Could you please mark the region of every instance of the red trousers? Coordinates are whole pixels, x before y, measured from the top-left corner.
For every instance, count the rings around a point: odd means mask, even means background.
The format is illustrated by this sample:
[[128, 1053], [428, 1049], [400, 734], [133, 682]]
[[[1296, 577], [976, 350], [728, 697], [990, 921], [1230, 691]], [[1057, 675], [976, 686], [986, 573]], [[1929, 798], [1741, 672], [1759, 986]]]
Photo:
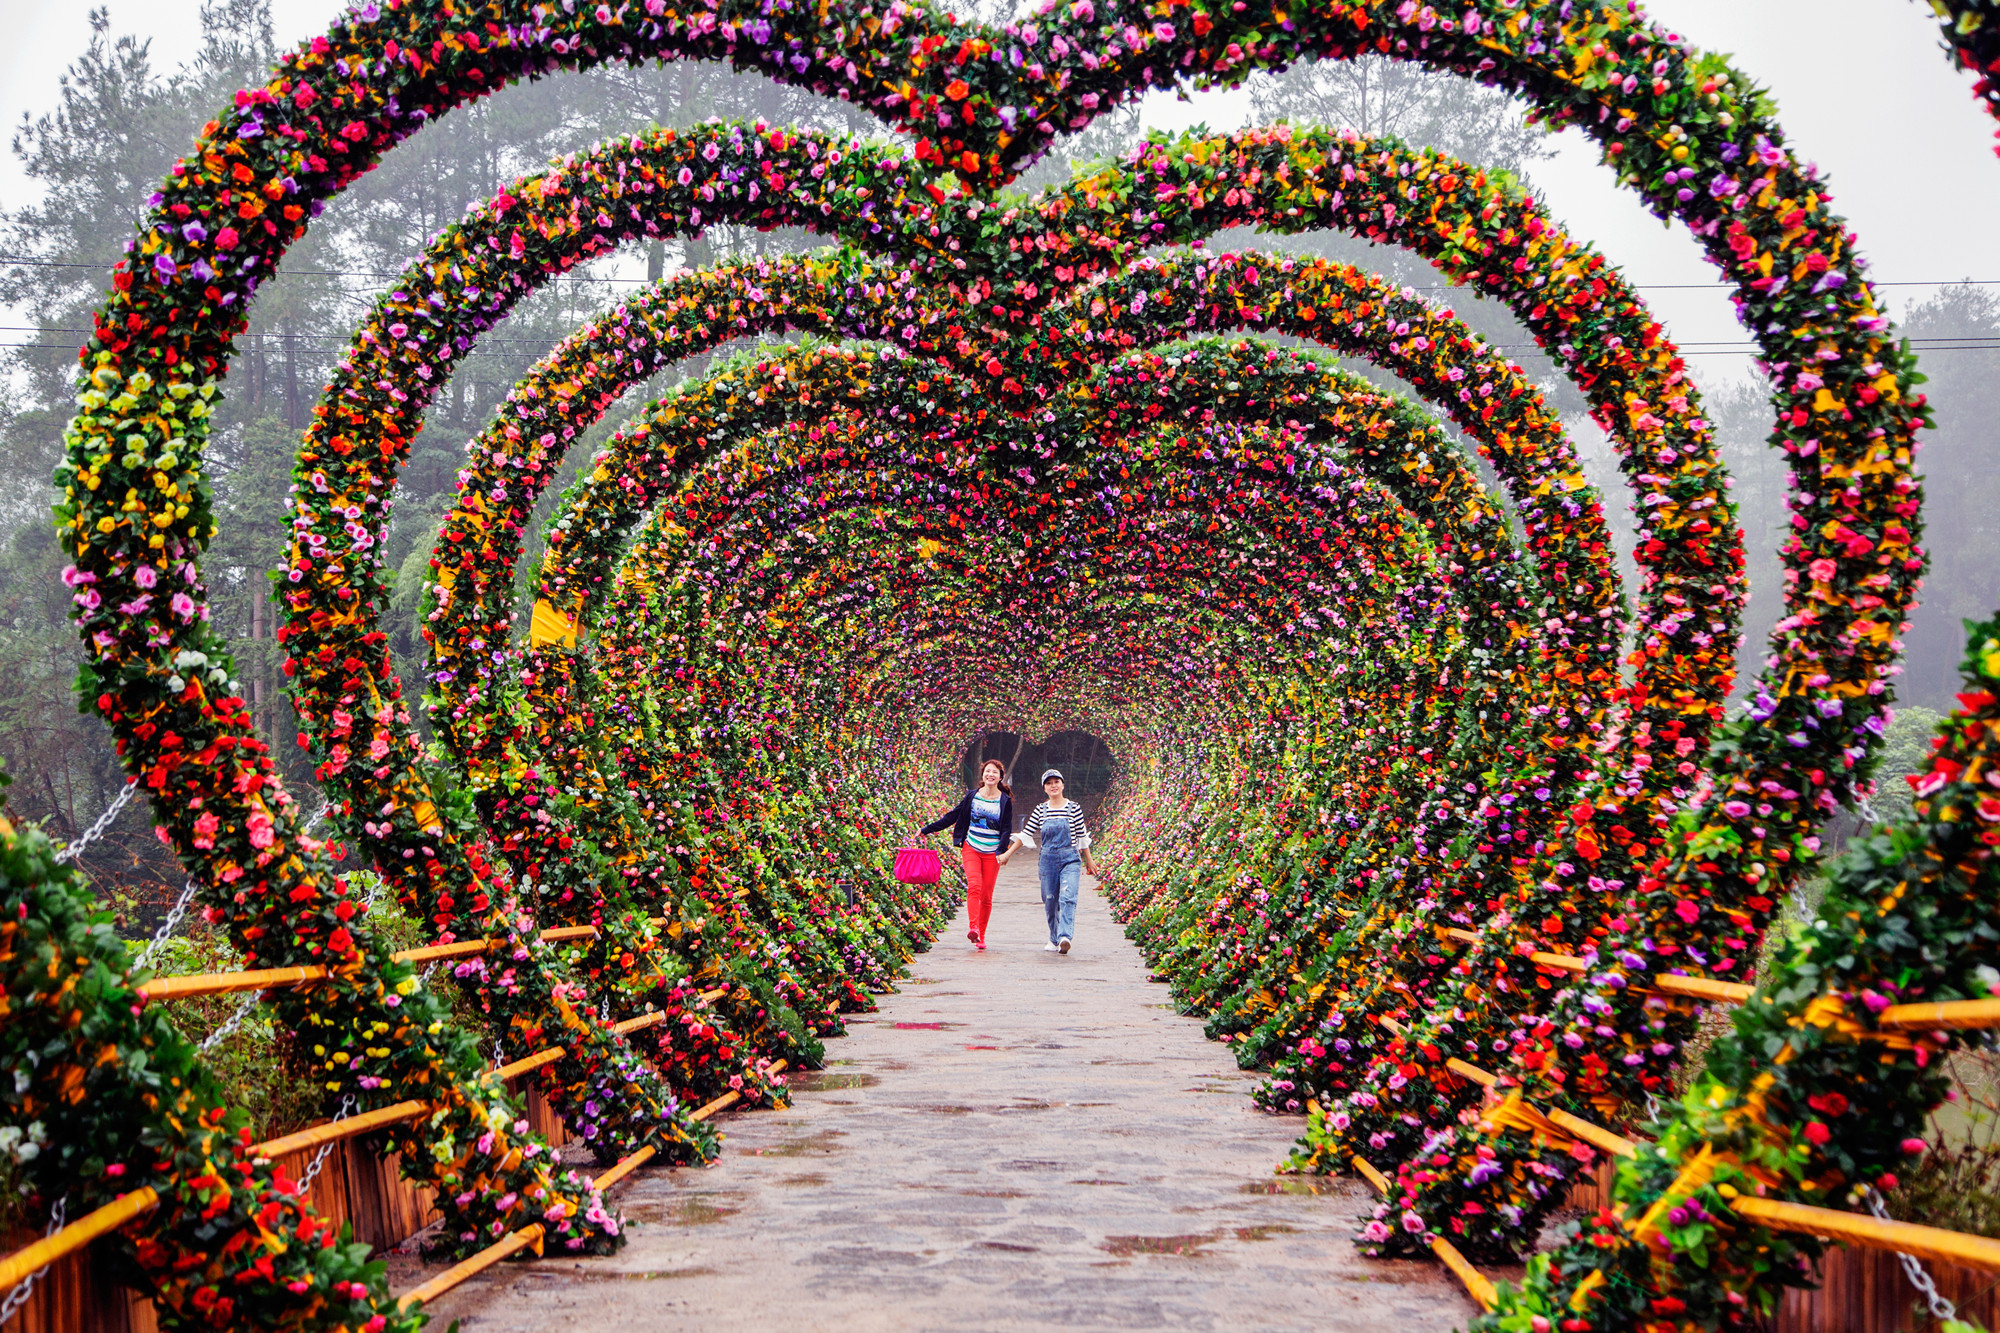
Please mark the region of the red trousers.
[[983, 941], [990, 917], [994, 885], [998, 869], [996, 854], [977, 851], [968, 844], [960, 847], [967, 883], [967, 909], [970, 929]]

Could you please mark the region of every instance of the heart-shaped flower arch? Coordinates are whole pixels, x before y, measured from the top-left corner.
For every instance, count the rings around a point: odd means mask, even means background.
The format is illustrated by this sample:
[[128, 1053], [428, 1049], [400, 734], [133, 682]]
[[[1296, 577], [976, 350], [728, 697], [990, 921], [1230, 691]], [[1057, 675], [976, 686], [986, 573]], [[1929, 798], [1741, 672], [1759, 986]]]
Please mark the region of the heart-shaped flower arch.
[[[1347, 1033], [1328, 1090], [1371, 1088], [1410, 1065], [1428, 1092], [1405, 1105], [1448, 1124], [1464, 1099], [1440, 1064], [1452, 1042], [1506, 1035], [1538, 1100], [1629, 1105], [1658, 1084], [1684, 1033], [1632, 997], [1662, 969], [1729, 973], [1769, 916], [1772, 897], [1817, 848], [1810, 831], [1869, 753], [1919, 557], [1909, 454], [1922, 409], [1825, 195], [1727, 67], [1619, 10], [1565, 0], [1493, 0], [1446, 14], [1418, 4], [1333, 3], [1312, 14], [1078, 3], [995, 29], [904, 5], [680, 11], [654, 0], [573, 12], [539, 4], [373, 6], [294, 56], [209, 128], [157, 203], [84, 352], [86, 386], [62, 476], [80, 622], [96, 661], [88, 691], [151, 792], [165, 832], [203, 875], [208, 915], [256, 962], [324, 962], [338, 980], [281, 1000], [281, 1021], [324, 1038], [333, 1086], [375, 1101], [417, 1087], [440, 1108], [407, 1142], [469, 1240], [535, 1208], [573, 1246], [601, 1244], [616, 1228], [593, 1203], [513, 1149], [500, 1098], [464, 1045], [440, 1040], [434, 1000], [386, 957], [276, 782], [206, 627], [196, 557], [209, 521], [200, 457], [207, 408], [244, 305], [320, 204], [425, 120], [519, 75], [666, 54], [723, 59], [859, 102], [920, 137], [908, 154], [759, 134], [755, 166], [728, 161], [700, 184], [693, 159], [651, 182], [687, 228], [732, 206], [754, 221], [819, 221], [853, 243], [918, 266], [969, 313], [945, 330], [896, 332], [917, 354], [953, 364], [964, 401], [994, 397], [982, 431], [944, 430], [953, 445], [1053, 479], [1067, 461], [1032, 438], [1080, 376], [1047, 373], [1059, 342], [1187, 331], [1176, 303], [1226, 294], [1253, 327], [1277, 308], [1247, 275], [1120, 279], [1133, 302], [1063, 327], [1046, 319], [1081, 285], [1122, 268], [1146, 246], [1242, 221], [1313, 226], [1350, 207], [1370, 234], [1414, 243], [1456, 275], [1503, 292], [1565, 360], [1584, 359], [1599, 415], [1632, 432], [1628, 469], [1661, 503], [1639, 547], [1662, 612], [1640, 643], [1669, 688], [1624, 689], [1613, 754], [1563, 825], [1525, 821], [1443, 790], [1372, 816], [1415, 835], [1414, 852], [1338, 869], [1298, 941], [1331, 942], [1333, 907], [1376, 911], [1382, 882], [1481, 871], [1468, 853], [1480, 835], [1533, 833], [1538, 847], [1499, 870], [1483, 937], [1462, 968], [1412, 959], [1411, 1029], [1377, 1046], [1369, 995], [1329, 993], [1312, 950], [1257, 964], [1286, 994], [1260, 1025], [1260, 1050], [1314, 1031]], [[1779, 376], [1777, 442], [1803, 481], [1784, 563], [1797, 579], [1753, 719], [1692, 787], [1658, 752], [1699, 756], [1725, 683], [1740, 565], [1699, 414], [1656, 330], [1617, 328], [1634, 310], [1586, 257], [1522, 283], [1538, 252], [1565, 249], [1527, 209], [1435, 158], [1355, 149], [1285, 131], [1228, 142], [1147, 145], [1129, 163], [1024, 209], [989, 195], [1054, 135], [1145, 89], [1369, 50], [1460, 71], [1522, 92], [1547, 120], [1579, 123], [1656, 209], [1685, 221], [1736, 285], [1739, 308]], [[1262, 660], [1348, 684], [1315, 705], [1243, 680], [1244, 756], [1335, 718], [1364, 738], [1340, 782], [1424, 772], [1407, 734], [1380, 726], [1465, 665], [1450, 651], [1401, 657], [1391, 635], [1378, 674], [1324, 661], [1304, 642]], [[665, 1086], [575, 1005], [583, 986], [523, 938], [497, 985], [513, 1040], [536, 1044], [551, 1021], [566, 1029], [566, 1088], [618, 1102], [606, 1146], [698, 1141]], [[370, 494], [356, 492], [309, 554], [315, 591], [288, 628], [361, 708], [368, 748], [405, 718], [366, 608]], [[439, 911], [470, 911], [484, 931], [526, 931], [473, 841], [427, 833], [447, 820], [410, 779], [365, 822], [390, 822]], [[557, 181], [557, 222], [488, 241], [510, 262], [550, 245], [581, 259], [645, 225], [625, 165], [613, 180]], [[143, 1177], [168, 1193], [139, 1256], [169, 1304], [208, 1310], [232, 1258], [171, 1278], [214, 1177], [175, 1172], [170, 1152]], [[344, 1321], [380, 1301], [366, 1281], [327, 1288], [329, 1263], [290, 1249], [287, 1285], [253, 1286], [256, 1319]], [[1977, 728], [1946, 749], [1921, 811], [1944, 846], [1980, 805], [1952, 785], [1979, 776]], [[1162, 454], [1232, 440], [1257, 467], [1290, 469], [1289, 422], [1242, 433], [1121, 432]], [[1168, 359], [1132, 362], [1108, 406], [1157, 425], [1200, 406], [1154, 386]], [[1539, 998], [1524, 944], [1601, 949], [1598, 976]], [[1187, 737], [1130, 718], [1111, 728], [1166, 781], [1195, 774]], [[1755, 1270], [1723, 1267], [1715, 1278], [1623, 1271], [1721, 1313], [1755, 1285]], [[1580, 1325], [1618, 1309], [1598, 1268], [1538, 1268]], [[524, 275], [487, 289], [457, 268], [429, 272], [476, 328], [517, 297]], [[383, 326], [417, 370], [447, 366], [435, 307]], [[1262, 604], [1255, 508], [1227, 587], [1232, 609]], [[909, 652], [879, 643], [850, 650], [863, 700], [891, 701], [882, 673]], [[929, 414], [943, 370], [880, 413], [905, 432]], [[1668, 1163], [1726, 1129], [1695, 1117], [1648, 1160]], [[916, 549], [962, 581], [976, 562], [938, 530]], [[49, 1161], [103, 1187], [90, 1137], [76, 1137]], [[1572, 1038], [1608, 1034], [1626, 1043], [1622, 1065], [1574, 1057]], [[1134, 703], [1061, 682], [1075, 720]], [[308, 448], [353, 449], [355, 420], [333, 417]], [[728, 668], [753, 680], [768, 651], [729, 639]], [[1385, 571], [1408, 530], [1398, 520], [1370, 543]], [[771, 773], [768, 719], [739, 774]], [[374, 410], [360, 381], [330, 399], [332, 412]], [[1448, 853], [1423, 843], [1439, 819], [1463, 832]], [[1121, 476], [1097, 478], [1111, 515], [1125, 503]], [[202, 1142], [224, 1169], [236, 1150], [210, 1130]], [[1243, 646], [1205, 623], [1191, 642]], [[700, 620], [659, 622], [688, 645]], [[1328, 624], [1361, 603], [1333, 592]], [[909, 603], [916, 624], [936, 615], [929, 595]], [[1769, 1132], [1759, 1093], [1743, 1122]], [[156, 1026], [115, 1040], [159, 1044]], [[900, 699], [935, 691], [921, 672]], [[306, 501], [308, 530], [333, 507]], [[663, 970], [641, 990], [669, 997]]]

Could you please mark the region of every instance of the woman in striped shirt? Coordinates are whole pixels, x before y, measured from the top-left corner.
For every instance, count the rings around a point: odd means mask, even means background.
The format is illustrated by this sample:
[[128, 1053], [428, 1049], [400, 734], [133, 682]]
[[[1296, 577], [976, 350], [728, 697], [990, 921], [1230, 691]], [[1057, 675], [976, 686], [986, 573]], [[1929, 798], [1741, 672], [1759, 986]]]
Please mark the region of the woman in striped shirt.
[[981, 951], [986, 947], [984, 938], [990, 917], [993, 889], [999, 861], [997, 855], [1014, 831], [1011, 789], [1005, 781], [1005, 764], [991, 758], [982, 765], [980, 786], [968, 792], [957, 806], [919, 831], [921, 837], [951, 826], [953, 842], [960, 849], [967, 882], [968, 939]]
[[[1080, 807], [1065, 799], [1063, 775], [1053, 767], [1043, 774], [1043, 786], [1048, 799], [1034, 809], [1015, 841], [1038, 849], [1041, 892], [1049, 927], [1048, 951], [1067, 954], [1071, 948], [1082, 867], [1095, 877], [1098, 873], [1090, 850], [1091, 838]], [[1014, 852], [1012, 848], [998, 860], [1004, 865]]]

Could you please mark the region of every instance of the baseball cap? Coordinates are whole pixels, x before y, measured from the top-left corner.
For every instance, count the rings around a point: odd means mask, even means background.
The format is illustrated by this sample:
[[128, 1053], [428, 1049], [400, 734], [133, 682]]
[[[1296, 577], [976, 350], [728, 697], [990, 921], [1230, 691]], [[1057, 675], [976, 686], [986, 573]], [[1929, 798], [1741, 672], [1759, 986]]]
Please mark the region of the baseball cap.
[[1052, 779], [1062, 779], [1063, 776], [1059, 769], [1051, 768], [1045, 771], [1042, 776], [1041, 781], [1044, 785]]

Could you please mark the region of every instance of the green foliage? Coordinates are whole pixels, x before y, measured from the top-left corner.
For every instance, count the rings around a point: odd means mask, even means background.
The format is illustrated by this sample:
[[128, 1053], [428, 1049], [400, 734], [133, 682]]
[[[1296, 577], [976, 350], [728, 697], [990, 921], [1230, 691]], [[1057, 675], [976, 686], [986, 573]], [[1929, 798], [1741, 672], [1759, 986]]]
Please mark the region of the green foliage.
[[1896, 717], [1886, 731], [1873, 773], [1877, 791], [1871, 802], [1874, 822], [1886, 824], [1904, 823], [1912, 817], [1914, 796], [1908, 779], [1928, 770], [1932, 744], [1945, 717], [1935, 710], [1917, 704], [1898, 708]]
[[[112, 1273], [152, 1295], [165, 1328], [356, 1326], [378, 1317], [373, 1329], [410, 1333], [421, 1318], [398, 1311], [367, 1246], [341, 1241], [262, 1164], [243, 1155], [245, 1115], [160, 1006], [140, 1003], [132, 988], [132, 957], [103, 913], [95, 910], [79, 874], [56, 864], [47, 839], [0, 816], [0, 1037], [0, 1145], [4, 1145], [9, 1198], [26, 1196], [34, 1217], [62, 1196], [73, 1219], [131, 1191], [150, 1187], [161, 1197], [145, 1229], [125, 1231], [106, 1243]], [[216, 1238], [237, 1235], [250, 1242], [218, 1247]]]
[[[285, 1134], [321, 1119], [321, 1097], [306, 1071], [297, 1063], [286, 1035], [274, 1024], [271, 1008], [251, 994], [197, 995], [176, 1000], [169, 1011], [174, 1024], [188, 1040], [202, 1050], [202, 1058], [228, 1104], [241, 1110], [255, 1138], [263, 1139]], [[152, 970], [161, 977], [234, 971], [244, 967], [242, 955], [197, 919], [193, 929], [166, 939], [152, 958]], [[348, 876], [360, 895], [373, 898], [368, 918], [387, 949], [412, 949], [425, 941], [422, 926], [379, 890], [379, 879], [368, 871]], [[478, 1021], [462, 990], [439, 976], [433, 988], [456, 1025]], [[232, 1030], [210, 1046], [208, 1038], [225, 1025]]]

